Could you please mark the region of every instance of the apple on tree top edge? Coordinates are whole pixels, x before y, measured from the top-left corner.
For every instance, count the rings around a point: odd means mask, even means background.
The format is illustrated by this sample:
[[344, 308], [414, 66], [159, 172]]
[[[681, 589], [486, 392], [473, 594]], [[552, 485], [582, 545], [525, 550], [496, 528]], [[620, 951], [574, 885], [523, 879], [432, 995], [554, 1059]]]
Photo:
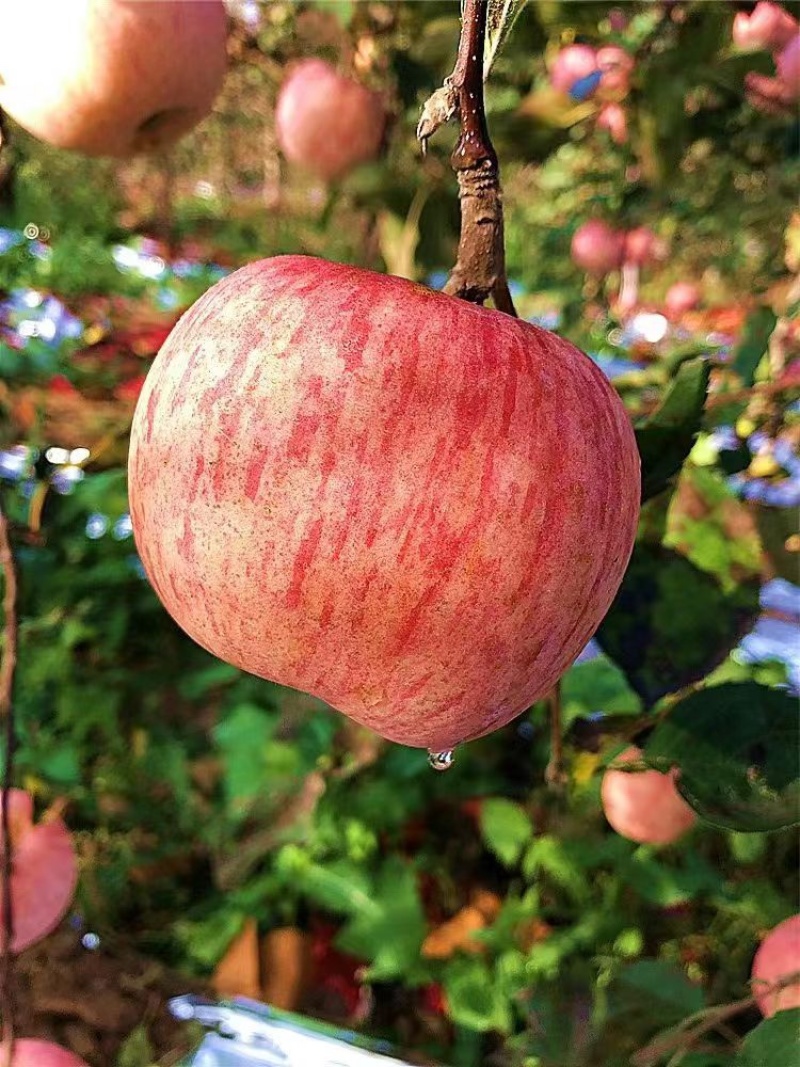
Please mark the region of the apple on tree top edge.
[[[32, 135], [55, 146], [94, 156], [125, 157], [162, 148], [177, 140], [209, 113], [227, 70], [227, 16], [222, 0], [149, 0], [145, 3], [128, 3], [123, 0], [75, 0], [58, 4], [43, 0], [0, 4], [0, 106]], [[36, 41], [35, 62], [31, 62], [30, 41]]]
[[182, 317], [152, 365], [134, 415], [129, 465], [131, 517], [144, 569], [167, 610], [193, 639], [220, 658], [253, 673], [315, 695], [393, 742], [439, 751], [496, 729], [523, 711], [571, 665], [613, 600], [632, 549], [640, 497], [639, 459], [630, 420], [618, 395], [594, 362], [566, 341], [543, 329], [399, 278], [303, 256], [283, 256], [250, 264], [217, 283]]

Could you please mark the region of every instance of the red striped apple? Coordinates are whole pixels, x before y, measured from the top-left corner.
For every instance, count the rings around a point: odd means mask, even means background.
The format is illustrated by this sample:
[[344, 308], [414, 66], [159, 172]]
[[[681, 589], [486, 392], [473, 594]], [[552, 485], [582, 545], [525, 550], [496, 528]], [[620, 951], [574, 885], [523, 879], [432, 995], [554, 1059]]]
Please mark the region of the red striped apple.
[[[604, 773], [601, 788], [601, 801], [606, 819], [615, 831], [624, 837], [637, 842], [663, 845], [672, 843], [677, 840], [695, 824], [696, 817], [694, 812], [678, 793], [673, 773], [665, 774], [655, 770], [625, 771], [611, 768]], [[616, 758], [615, 763], [635, 762], [642, 759], [642, 752], [632, 745]]]
[[0, 107], [33, 135], [56, 146], [95, 155], [121, 157], [166, 146], [190, 129], [209, 112], [226, 71], [226, 15], [222, 0], [62, 0], [23, 0], [0, 5]]
[[33, 824], [33, 798], [24, 790], [12, 789], [8, 795], [9, 830], [12, 847], [12, 869], [11, 886], [14, 915], [12, 951], [20, 952], [44, 937], [56, 927], [68, 910], [77, 882], [77, 863], [69, 832], [61, 819], [55, 818]]
[[763, 940], [757, 951], [752, 965], [751, 980], [753, 993], [758, 995], [758, 1006], [764, 1016], [769, 1017], [780, 1011], [800, 1007], [800, 980], [775, 991], [769, 992], [764, 991], [784, 979], [800, 972], [800, 913], [785, 920], [773, 928]]
[[[84, 1061], [62, 1047], [47, 1041], [32, 1039], [18, 1039], [15, 1042], [11, 1067], [89, 1067]], [[0, 1056], [4, 1050], [4, 1046], [0, 1046]]]
[[380, 96], [358, 83], [338, 73], [334, 67], [318, 59], [308, 59], [297, 64], [281, 88], [276, 107], [276, 133], [280, 147], [287, 159], [308, 169], [329, 182], [341, 178], [361, 164], [376, 158], [382, 144], [386, 123], [385, 109]]
[[219, 282], [182, 317], [152, 365], [134, 415], [129, 466], [131, 517], [144, 568], [164, 605], [191, 637], [219, 657], [260, 676], [309, 692], [393, 741], [438, 750], [497, 729], [550, 689], [584, 646], [615, 596], [632, 548], [640, 494], [639, 458], [625, 407], [595, 364], [567, 341], [533, 325], [396, 278], [297, 255], [255, 262]]

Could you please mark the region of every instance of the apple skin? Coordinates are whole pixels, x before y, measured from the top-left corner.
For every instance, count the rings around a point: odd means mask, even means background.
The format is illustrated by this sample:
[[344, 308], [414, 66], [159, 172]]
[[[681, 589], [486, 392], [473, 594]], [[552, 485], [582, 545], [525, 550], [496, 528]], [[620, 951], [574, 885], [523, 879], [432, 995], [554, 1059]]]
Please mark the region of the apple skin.
[[14, 934], [11, 945], [12, 951], [17, 954], [52, 932], [66, 913], [73, 898], [77, 881], [77, 861], [69, 832], [60, 818], [33, 824], [33, 802], [29, 793], [13, 788], [9, 793], [9, 824], [12, 846], [12, 870], [11, 887], [14, 906]]
[[206, 116], [222, 83], [227, 65], [226, 41], [227, 19], [222, 0], [24, 0], [0, 5], [0, 106], [31, 134], [55, 146], [95, 156], [125, 157], [167, 146]]
[[168, 611], [190, 636], [217, 656], [255, 674], [311, 693], [392, 741], [440, 750], [501, 727], [548, 690], [577, 656], [611, 604], [629, 558], [637, 522], [640, 491], [639, 457], [626, 409], [595, 364], [575, 347], [545, 330], [407, 281], [304, 256], [285, 256], [253, 263], [219, 282], [182, 317], [152, 365], [134, 415], [129, 466], [131, 513], [135, 537], [147, 575]]
[[329, 63], [316, 59], [308, 59], [297, 64], [281, 87], [276, 106], [276, 132], [279, 146], [288, 160], [308, 169], [327, 181], [340, 179], [361, 164], [376, 158], [380, 152], [386, 125], [386, 116], [383, 103], [379, 95], [360, 84], [340, 74]]
[[[772, 985], [781, 979], [800, 971], [800, 913], [781, 922], [767, 934], [755, 954], [751, 974], [752, 989], [754, 994], [759, 994], [759, 988]], [[780, 1011], [800, 1007], [800, 981], [757, 998], [759, 1009], [766, 1018]]]
[[[17, 1038], [14, 1045], [14, 1052], [10, 1067], [89, 1067], [84, 1061], [60, 1046], [47, 1041], [32, 1039]], [[0, 1055], [3, 1051], [5, 1046], [0, 1046]]]
[[625, 243], [625, 234], [615, 230], [602, 220], [591, 219], [580, 226], [573, 236], [571, 247], [571, 257], [578, 267], [592, 274], [605, 275], [620, 267], [622, 263]]
[[[664, 774], [655, 770], [636, 772], [608, 769], [604, 774], [601, 786], [601, 800], [605, 817], [614, 830], [623, 837], [636, 842], [663, 845], [672, 844], [694, 825], [697, 816], [676, 790], [673, 774]], [[632, 745], [618, 756], [614, 762], [634, 762], [642, 758], [642, 752]]]

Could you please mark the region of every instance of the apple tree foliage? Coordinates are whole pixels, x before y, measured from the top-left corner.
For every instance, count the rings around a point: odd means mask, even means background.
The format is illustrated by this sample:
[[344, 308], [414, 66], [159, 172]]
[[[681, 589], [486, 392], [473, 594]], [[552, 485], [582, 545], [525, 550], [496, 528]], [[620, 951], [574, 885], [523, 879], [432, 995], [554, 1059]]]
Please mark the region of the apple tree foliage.
[[[232, 33], [230, 81], [213, 117], [165, 160], [111, 165], [49, 150], [16, 131], [7, 153], [0, 211], [0, 481], [21, 574], [17, 768], [21, 783], [46, 801], [64, 796], [84, 861], [76, 908], [86, 923], [192, 975], [208, 976], [249, 919], [261, 931], [299, 927], [324, 959], [356, 959], [345, 978], [321, 967], [317, 1010], [351, 1018], [360, 980], [372, 990], [359, 1022], [456, 1067], [580, 1064], [790, 1067], [796, 1011], [762, 1023], [751, 1005], [715, 1024], [720, 1006], [747, 996], [751, 958], [764, 933], [797, 909], [799, 595], [773, 581], [798, 583], [800, 470], [800, 223], [795, 204], [800, 168], [800, 125], [796, 114], [761, 111], [744, 91], [747, 72], [773, 73], [768, 52], [741, 53], [731, 45], [732, 18], [749, 3], [496, 2], [496, 33], [515, 22], [493, 57], [486, 105], [504, 182], [508, 271], [521, 315], [555, 326], [599, 360], [630, 410], [643, 462], [643, 519], [629, 572], [592, 648], [564, 677], [561, 692], [565, 785], [545, 785], [552, 740], [545, 703], [498, 733], [464, 747], [447, 775], [430, 772], [421, 753], [384, 744], [317, 704], [213, 660], [175, 629], [142, 576], [127, 517], [124, 459], [136, 384], [176, 316], [231, 266], [271, 253], [303, 251], [436, 282], [454, 261], [458, 213], [446, 132], [421, 159], [413, 133], [422, 102], [451, 70], [459, 26], [457, 2], [327, 1], [246, 6]], [[276, 154], [270, 115], [285, 65], [310, 53], [341, 62], [386, 94], [393, 119], [385, 157], [329, 188], [285, 167]], [[696, 830], [668, 849], [636, 845], [611, 833], [598, 804], [603, 768], [633, 740], [653, 769], [680, 768], [679, 790], [701, 819]], [[640, 272], [637, 315], [618, 310], [619, 277], [589, 278], [570, 261], [570, 237], [591, 216], [624, 230], [647, 225], [667, 244], [668, 257]], [[560, 49], [573, 42], [622, 46], [635, 60], [621, 145], [596, 123], [600, 105], [588, 90], [556, 95], [546, 73]], [[660, 315], [668, 286], [686, 279], [700, 286], [704, 304], [677, 324]]]

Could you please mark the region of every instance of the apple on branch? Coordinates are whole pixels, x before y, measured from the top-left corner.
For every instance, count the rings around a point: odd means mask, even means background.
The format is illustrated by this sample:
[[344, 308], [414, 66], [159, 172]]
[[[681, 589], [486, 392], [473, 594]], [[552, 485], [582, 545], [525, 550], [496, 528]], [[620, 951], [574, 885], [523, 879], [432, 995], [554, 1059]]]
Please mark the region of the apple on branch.
[[180, 320], [150, 370], [135, 412], [129, 464], [131, 516], [142, 563], [157, 593], [177, 622], [204, 648], [247, 671], [314, 694], [388, 739], [441, 751], [502, 726], [551, 689], [596, 629], [617, 591], [632, 549], [640, 498], [639, 458], [628, 414], [601, 370], [571, 343], [531, 324], [397, 278], [299, 255], [254, 262], [218, 283]]

